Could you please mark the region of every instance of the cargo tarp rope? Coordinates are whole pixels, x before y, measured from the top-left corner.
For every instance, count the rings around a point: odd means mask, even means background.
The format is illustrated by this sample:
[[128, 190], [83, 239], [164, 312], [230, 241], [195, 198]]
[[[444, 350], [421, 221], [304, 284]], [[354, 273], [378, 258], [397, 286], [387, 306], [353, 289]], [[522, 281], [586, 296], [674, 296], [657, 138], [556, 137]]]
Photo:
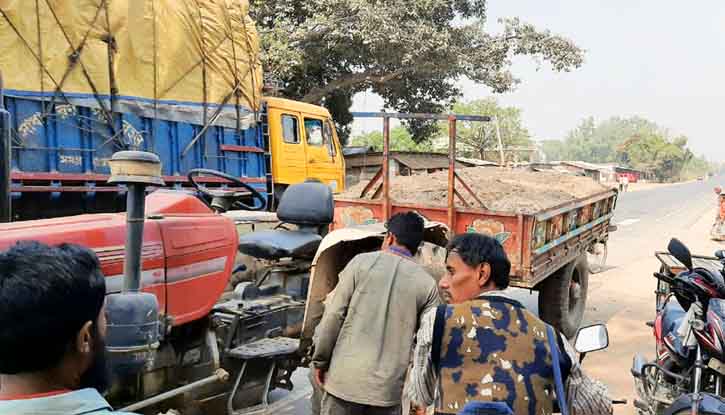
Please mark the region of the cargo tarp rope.
[[[55, 20], [56, 23], [63, 34], [68, 44], [73, 51], [71, 58], [71, 67], [69, 67], [64, 78], [65, 78], [70, 71], [77, 60], [81, 68], [83, 74], [93, 92], [94, 98], [95, 98], [103, 113], [107, 123], [114, 137], [118, 134], [113, 123], [113, 118], [109, 111], [105, 106], [99, 95], [98, 89], [92, 80], [81, 58], [82, 48], [92, 28], [95, 24], [97, 20], [101, 10], [104, 6], [107, 0], [102, 0], [96, 12], [96, 14], [88, 30], [85, 34], [82, 42], [78, 49], [74, 47], [73, 43], [59, 19], [55, 11], [47, 0], [45, 0], [48, 7]], [[54, 104], [52, 100], [50, 104]]]
[[[28, 41], [24, 38], [15, 25], [6, 13], [0, 7], [0, 12], [8, 24], [13, 30], [21, 41], [26, 47], [33, 56], [39, 65], [42, 70], [55, 85], [59, 88], [59, 84], [45, 66], [42, 61], [41, 57], [37, 55]], [[66, 101], [66, 103], [70, 105], [70, 101], [61, 90], [61, 94]]]
[[[50, 102], [51, 109], [60, 95], [68, 105], [73, 105], [63, 91], [63, 84], [75, 65], [79, 63], [83, 74], [97, 102], [112, 133], [109, 139], [101, 145], [107, 144], [117, 138], [123, 131], [117, 131], [113, 122], [113, 115], [105, 105], [81, 58], [82, 52], [91, 29], [95, 26], [101, 10], [105, 9], [109, 48], [113, 48], [113, 36], [111, 32], [108, 0], [101, 0], [91, 25], [77, 49], [48, 0], [44, 0], [59, 28], [73, 52], [69, 58], [71, 62], [63, 76], [63, 80], [59, 83], [45, 66], [42, 59], [33, 49], [29, 42], [25, 39], [6, 13], [0, 8], [0, 12], [18, 37], [33, 56], [38, 63], [41, 71], [52, 81], [55, 87], [55, 92]], [[235, 61], [233, 70], [234, 74], [234, 80], [231, 91], [218, 106], [212, 117], [208, 119], [208, 87], [204, 79], [204, 126], [200, 132], [185, 150], [183, 154], [187, 153], [190, 148], [218, 119], [224, 106], [227, 105], [232, 96], [236, 96], [236, 111], [237, 131], [241, 140], [241, 116], [238, 97], [242, 96], [250, 102], [256, 102], [257, 94], [253, 87], [251, 97], [241, 89], [241, 81], [250, 78], [254, 86], [257, 81], [254, 69], [256, 67], [248, 32], [246, 22], [242, 21], [242, 31], [244, 35], [244, 40], [248, 47], [249, 67], [246, 74], [240, 77], [236, 51], [235, 32], [231, 29], [232, 22], [227, 12], [225, 16], [229, 27], [223, 39], [213, 45], [213, 49], [217, 49], [228, 40], [232, 42], [233, 54]], [[154, 88], [154, 118], [158, 113], [158, 100], [174, 88], [191, 73], [201, 65], [202, 71], [206, 72], [206, 49], [202, 8], [196, 0], [195, 4], [199, 10], [199, 21], [202, 38], [201, 50], [202, 58], [161, 93], [159, 93], [158, 75], [158, 51], [157, 28], [155, 2], [151, 1], [154, 20], [153, 34]], [[39, 0], [36, 0], [37, 30], [40, 44], [40, 17]], [[112, 78], [110, 82], [111, 89], [110, 94], [112, 103], [119, 91], [114, 91], [114, 83]], [[43, 77], [41, 75], [41, 92], [44, 92]], [[109, 76], [113, 77], [113, 69], [109, 67]], [[257, 108], [252, 105], [256, 121]], [[109, 66], [111, 57], [109, 49]]]
[[[236, 103], [236, 114], [237, 130], [241, 141], [240, 127], [239, 94], [244, 94], [241, 88], [241, 83], [239, 78], [235, 48], [234, 33], [231, 29], [231, 21], [227, 13], [225, 16], [229, 25], [229, 29], [225, 34], [224, 38], [216, 45], [215, 49], [228, 40], [232, 42], [232, 49], [234, 60], [234, 81], [232, 90], [217, 107], [211, 118], [207, 120], [208, 105], [206, 91], [206, 52], [204, 30], [201, 8], [198, 1], [194, 1], [199, 9], [200, 28], [202, 33], [200, 49], [202, 50], [202, 56], [201, 60], [182, 76], [174, 85], [179, 82], [200, 65], [202, 66], [202, 73], [204, 89], [204, 124], [202, 128], [190, 142], [185, 147], [181, 154], [184, 157], [196, 143], [203, 138], [208, 129], [217, 121], [224, 108], [229, 102], [234, 95]], [[249, 55], [249, 69], [246, 73], [245, 78], [251, 75], [252, 83], [255, 84], [253, 65], [254, 61], [251, 52], [246, 24], [243, 24], [244, 38], [248, 45]], [[253, 89], [253, 98], [251, 101], [249, 96], [244, 95], [247, 100], [253, 102], [256, 97], [256, 93]], [[254, 108], [256, 120], [257, 108]]]

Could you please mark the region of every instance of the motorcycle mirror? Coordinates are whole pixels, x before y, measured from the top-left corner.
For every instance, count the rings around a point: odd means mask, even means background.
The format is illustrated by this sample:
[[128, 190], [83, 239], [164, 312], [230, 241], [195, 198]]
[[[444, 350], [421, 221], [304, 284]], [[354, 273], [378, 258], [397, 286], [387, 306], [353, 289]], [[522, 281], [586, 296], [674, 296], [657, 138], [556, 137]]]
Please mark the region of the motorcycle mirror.
[[723, 260], [725, 259], [725, 250], [717, 250], [715, 253], [715, 255], [718, 259]]
[[608, 331], [606, 325], [602, 324], [596, 324], [580, 328], [577, 332], [574, 343], [574, 349], [579, 353], [583, 354], [600, 350], [607, 348], [609, 344]]
[[675, 238], [672, 238], [668, 246], [668, 250], [670, 254], [671, 254], [689, 270], [692, 270], [693, 267], [692, 262], [692, 258], [691, 254], [689, 250], [682, 242]]

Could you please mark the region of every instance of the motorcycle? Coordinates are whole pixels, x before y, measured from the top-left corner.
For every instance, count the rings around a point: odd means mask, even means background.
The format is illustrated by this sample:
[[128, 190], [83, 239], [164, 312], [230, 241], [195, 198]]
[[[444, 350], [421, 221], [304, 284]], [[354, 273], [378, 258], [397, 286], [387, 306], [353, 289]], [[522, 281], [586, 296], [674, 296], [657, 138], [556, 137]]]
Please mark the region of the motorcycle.
[[701, 414], [725, 414], [725, 399], [722, 394], [725, 377], [725, 281], [723, 277], [725, 269], [725, 251], [718, 251], [714, 257], [693, 256], [685, 245], [677, 239], [671, 239], [667, 253], [655, 253], [662, 264], [660, 271], [653, 274], [658, 282], [656, 320], [647, 323], [653, 330], [656, 343], [656, 359], [648, 362], [640, 353], [634, 357], [631, 371], [639, 398], [634, 401], [640, 415]]

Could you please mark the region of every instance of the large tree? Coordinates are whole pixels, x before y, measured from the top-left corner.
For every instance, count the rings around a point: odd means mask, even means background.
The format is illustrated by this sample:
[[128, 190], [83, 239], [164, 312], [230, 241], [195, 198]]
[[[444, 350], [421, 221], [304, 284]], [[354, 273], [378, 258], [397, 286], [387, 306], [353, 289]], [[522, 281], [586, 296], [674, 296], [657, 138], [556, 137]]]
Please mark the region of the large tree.
[[[330, 109], [344, 136], [348, 133], [352, 118], [349, 110], [354, 93], [371, 91], [381, 96], [389, 109], [406, 112], [435, 112], [444, 110], [460, 93], [455, 81], [466, 78], [487, 86], [495, 93], [509, 91], [520, 82], [511, 71], [512, 58], [521, 55], [531, 56], [540, 63], [547, 62], [557, 71], [567, 71], [581, 66], [584, 52], [568, 39], [513, 18], [501, 20], [503, 29], [498, 33], [488, 33], [485, 29], [487, 1], [480, 0], [252, 0], [251, 12], [258, 25], [263, 49], [262, 58], [267, 77], [281, 81], [282, 93], [289, 97], [313, 103], [322, 103]], [[428, 137], [436, 131], [434, 123], [415, 122], [409, 125], [417, 142]]]
[[651, 134], [643, 136], [636, 135], [626, 141], [617, 148], [618, 158], [625, 164], [638, 169], [653, 172], [658, 179], [663, 180], [681, 179], [683, 171], [687, 164], [695, 158], [694, 154], [687, 148], [687, 138], [683, 136], [670, 140], [661, 135]]

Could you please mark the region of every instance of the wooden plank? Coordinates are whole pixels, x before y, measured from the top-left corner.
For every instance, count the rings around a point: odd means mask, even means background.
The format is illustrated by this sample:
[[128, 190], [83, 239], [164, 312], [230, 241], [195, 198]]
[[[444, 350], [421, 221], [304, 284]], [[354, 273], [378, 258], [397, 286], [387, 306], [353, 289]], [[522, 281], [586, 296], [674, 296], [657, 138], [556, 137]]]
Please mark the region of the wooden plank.
[[383, 171], [382, 166], [376, 173], [370, 181], [366, 185], [361, 192], [359, 198], [364, 199], [366, 194], [368, 193], [381, 178], [383, 174]]
[[[457, 172], [456, 171], [455, 176], [461, 184], [468, 192], [479, 204], [482, 209], [488, 209], [485, 205], [477, 196], [463, 179], [459, 176]], [[469, 207], [471, 206], [466, 206]]]
[[599, 201], [603, 199], [606, 199], [615, 195], [615, 191], [606, 191], [597, 194], [585, 199], [569, 202], [552, 208], [538, 214], [536, 214], [536, 220], [540, 222], [574, 209], [576, 209]]
[[458, 191], [457, 189], [454, 189], [454, 194], [459, 198], [466, 208], [470, 208], [470, 205], [463, 197]]
[[610, 213], [596, 220], [563, 235], [556, 239], [533, 251], [533, 255], [539, 255], [544, 253], [556, 246], [561, 244], [566, 241], [587, 231], [592, 229], [593, 227], [597, 225], [605, 222], [613, 217], [613, 214]]

